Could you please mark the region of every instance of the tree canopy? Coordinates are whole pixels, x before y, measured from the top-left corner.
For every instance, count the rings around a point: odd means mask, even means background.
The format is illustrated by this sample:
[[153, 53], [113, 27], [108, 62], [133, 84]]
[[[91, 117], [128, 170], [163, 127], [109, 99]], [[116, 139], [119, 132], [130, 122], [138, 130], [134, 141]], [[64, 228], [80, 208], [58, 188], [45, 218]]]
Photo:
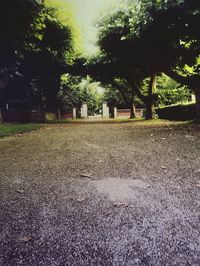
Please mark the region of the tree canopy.
[[[200, 21], [200, 12], [199, 3], [193, 0], [161, 1], [147, 1], [142, 0], [138, 1], [130, 1], [130, 5], [125, 9], [118, 12], [112, 16], [104, 19], [100, 24], [99, 45], [104, 59], [102, 63], [97, 60], [96, 67], [101, 63], [97, 72], [102, 72], [103, 81], [105, 77], [105, 64], [107, 69], [111, 68], [113, 78], [121, 76], [131, 83], [133, 91], [146, 103], [148, 119], [153, 116], [153, 105], [157, 99], [156, 94], [156, 76], [163, 72], [183, 85], [189, 86], [196, 94], [197, 99], [200, 92], [199, 87], [199, 75], [200, 33], [197, 26]], [[141, 89], [141, 81], [150, 76], [149, 88], [148, 95], [143, 95]]]
[[60, 76], [65, 66], [71, 64], [75, 54], [73, 30], [71, 24], [67, 24], [67, 20], [63, 23], [55, 7], [52, 6], [52, 1], [20, 0], [13, 1], [3, 1], [0, 5], [1, 18], [0, 19], [0, 25], [2, 33], [0, 43], [0, 74], [0, 87], [3, 91], [1, 94], [1, 103], [18, 101], [18, 105], [26, 103], [26, 106], [40, 106], [44, 108], [51, 109], [55, 108], [55, 99], [60, 87]]
[[[0, 50], [0, 105], [4, 106], [9, 103], [27, 108], [41, 108], [54, 111], [64, 102], [70, 104], [68, 100], [61, 100], [62, 96], [66, 99], [67, 95], [73, 98], [70, 103], [84, 101], [80, 92], [76, 95], [75, 90], [79, 91], [83, 78], [89, 75], [107, 87], [115, 89], [132, 110], [132, 117], [134, 117], [134, 106], [139, 97], [147, 107], [146, 118], [152, 118], [154, 114], [154, 105], [165, 98], [159, 89], [161, 79], [169, 86], [162, 93], [173, 90], [163, 77], [162, 72], [180, 84], [183, 91], [177, 90], [180, 86], [174, 83], [174, 95], [176, 89], [177, 94], [184, 92], [189, 88], [195, 93], [197, 101], [197, 114], [200, 119], [200, 76], [199, 72], [200, 56], [200, 32], [197, 26], [200, 21], [200, 3], [195, 0], [145, 0], [129, 1], [129, 5], [101, 20], [98, 25], [99, 31], [99, 42], [100, 52], [96, 57], [89, 60], [80, 56], [81, 52], [79, 32], [74, 22], [73, 13], [69, 4], [62, 0], [17, 0], [13, 1], [7, 0], [0, 3], [0, 27], [1, 31]], [[71, 76], [64, 84], [62, 78], [64, 72]], [[77, 99], [78, 94], [81, 100]], [[91, 83], [87, 84], [89, 88]]]

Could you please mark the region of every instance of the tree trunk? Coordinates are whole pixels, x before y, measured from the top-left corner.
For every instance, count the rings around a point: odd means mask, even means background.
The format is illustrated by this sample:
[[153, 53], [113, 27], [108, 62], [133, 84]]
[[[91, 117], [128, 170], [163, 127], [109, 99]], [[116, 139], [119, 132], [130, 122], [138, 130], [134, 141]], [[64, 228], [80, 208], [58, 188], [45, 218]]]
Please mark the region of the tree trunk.
[[156, 91], [156, 73], [157, 72], [153, 71], [151, 77], [149, 85], [148, 95], [146, 103], [146, 119], [151, 119], [155, 118], [155, 114], [154, 103], [153, 95]]
[[195, 91], [196, 105], [196, 118], [197, 122], [200, 122], [200, 90], [196, 89]]
[[59, 108], [58, 109], [58, 113], [57, 111], [58, 117], [59, 121], [61, 118], [61, 112]]
[[131, 102], [130, 111], [131, 111], [130, 118], [135, 118], [136, 117], [135, 110], [135, 106], [134, 101], [132, 104]]
[[146, 117], [144, 117], [148, 120], [149, 119], [153, 119], [154, 115], [153, 116], [154, 112], [154, 109], [153, 111], [152, 105], [149, 99], [148, 99], [146, 103]]

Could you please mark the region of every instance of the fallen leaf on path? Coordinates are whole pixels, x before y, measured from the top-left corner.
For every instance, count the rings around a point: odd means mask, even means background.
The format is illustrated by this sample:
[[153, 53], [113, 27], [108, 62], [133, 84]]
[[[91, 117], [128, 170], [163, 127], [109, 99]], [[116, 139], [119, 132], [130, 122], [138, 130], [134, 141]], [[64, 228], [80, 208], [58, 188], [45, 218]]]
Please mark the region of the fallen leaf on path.
[[92, 178], [92, 175], [90, 174], [82, 174], [79, 176], [87, 178]]
[[194, 137], [190, 135], [185, 135], [186, 140], [187, 139], [191, 139], [190, 140], [194, 141]]
[[15, 180], [14, 183], [14, 185], [19, 185], [21, 182], [21, 180]]
[[130, 205], [128, 203], [118, 202], [119, 203], [115, 203], [114, 206], [117, 207], [128, 207]]
[[24, 190], [16, 190], [17, 193], [22, 194], [24, 193]]
[[86, 200], [86, 198], [78, 198], [77, 201], [78, 202], [80, 203]]
[[32, 240], [32, 236], [30, 235], [26, 235], [28, 236], [24, 236], [20, 238], [20, 241], [27, 242], [31, 240]]
[[185, 138], [193, 138], [193, 136], [191, 135], [185, 135]]

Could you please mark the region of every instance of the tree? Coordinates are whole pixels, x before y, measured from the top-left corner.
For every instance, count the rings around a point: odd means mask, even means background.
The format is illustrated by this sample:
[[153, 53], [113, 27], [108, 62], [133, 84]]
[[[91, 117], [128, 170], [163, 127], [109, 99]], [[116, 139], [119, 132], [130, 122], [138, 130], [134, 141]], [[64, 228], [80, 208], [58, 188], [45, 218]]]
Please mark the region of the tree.
[[[120, 77], [125, 78], [129, 85], [132, 89], [132, 95], [135, 97], [136, 94], [145, 102], [147, 107], [146, 118], [152, 118], [154, 114], [153, 108], [153, 104], [155, 100], [155, 77], [156, 73], [155, 68], [149, 66], [146, 61], [141, 55], [143, 50], [141, 44], [138, 42], [139, 38], [137, 37], [138, 31], [136, 25], [138, 25], [138, 20], [144, 21], [143, 15], [143, 11], [140, 13], [141, 9], [134, 9], [136, 10], [128, 9], [130, 10], [121, 11], [116, 14], [110, 18], [107, 18], [104, 22], [100, 24], [100, 38], [99, 42], [102, 52], [108, 57], [107, 62], [114, 62], [114, 65], [118, 72], [118, 74], [120, 70]], [[151, 81], [149, 87], [148, 95], [143, 95], [140, 89], [141, 84], [142, 80], [151, 75]], [[133, 25], [135, 30], [132, 32]]]
[[99, 82], [94, 81], [89, 77], [87, 75], [87, 78], [82, 80], [82, 82], [80, 85], [82, 89], [83, 93], [83, 98], [82, 96], [83, 102], [87, 103], [88, 107], [88, 111], [89, 115], [93, 115], [99, 112], [101, 108], [102, 102], [102, 96], [99, 90], [100, 89], [100, 85]]
[[107, 85], [103, 96], [103, 101], [106, 101], [111, 108], [116, 107], [122, 108], [126, 108], [129, 107], [131, 112], [130, 117], [131, 118], [135, 118], [135, 106], [142, 105], [142, 103], [139, 98], [134, 96], [133, 93], [132, 88], [127, 84], [126, 80], [123, 80], [115, 79], [113, 83], [109, 85]]
[[185, 86], [181, 85], [174, 80], [170, 78], [164, 74], [163, 74], [157, 78], [157, 88], [158, 100], [157, 104], [160, 106], [172, 105], [172, 104], [188, 102], [188, 101], [191, 97], [191, 93], [187, 86]]
[[119, 91], [123, 98], [126, 105], [130, 107], [131, 113], [131, 118], [135, 118], [135, 103], [136, 91], [140, 85], [143, 78], [143, 74], [136, 68], [134, 72], [125, 61], [116, 58], [112, 58], [108, 56], [109, 55], [104, 53], [96, 58], [92, 58], [87, 66], [87, 71], [94, 79], [98, 80], [102, 83], [104, 87], [110, 87], [114, 88]]
[[153, 63], [153, 64], [159, 72], [163, 72], [180, 83], [188, 86], [195, 92], [197, 100], [197, 118], [200, 119], [200, 95], [199, 84], [200, 80], [199, 69], [200, 39], [200, 33], [196, 26], [200, 23], [200, 5], [198, 1], [190, 0], [179, 1], [159, 1], [159, 4], [152, 1], [147, 2], [152, 4], [147, 9], [150, 18], [145, 28], [141, 26], [139, 39], [144, 43], [143, 50], [143, 56]]
[[89, 112], [89, 115], [94, 115], [100, 109], [100, 105], [102, 101], [101, 96], [98, 91], [99, 84], [97, 82], [93, 82], [90, 78], [84, 79], [82, 77], [78, 76], [74, 76], [67, 74], [66, 74], [62, 76], [61, 83], [61, 90], [60, 90], [57, 98], [58, 104], [61, 110], [66, 111], [72, 110], [73, 107], [80, 109], [83, 103], [87, 103]]
[[104, 96], [104, 101], [107, 101], [108, 103], [111, 107], [118, 106], [125, 108], [129, 107], [130, 109], [130, 118], [135, 118], [136, 116], [135, 112], [136, 100], [136, 96], [132, 88], [129, 83], [125, 79], [121, 78], [114, 78], [107, 87]]
[[8, 0], [1, 4], [1, 11], [0, 25], [2, 34], [0, 42], [0, 54], [1, 64], [0, 69], [1, 103], [17, 100], [21, 104], [26, 103], [26, 108], [37, 107], [39, 106], [53, 111], [57, 108], [55, 99], [60, 89], [60, 77], [63, 72], [63, 68], [71, 64], [74, 57], [75, 52], [73, 48], [73, 36], [71, 27], [67, 23], [63, 24], [58, 16], [56, 9], [45, 5], [44, 1], [28, 0], [20, 0], [12, 1]]
[[[119, 60], [126, 63], [127, 66], [133, 73], [138, 72], [142, 73], [144, 77], [150, 76], [148, 96], [142, 95], [140, 90], [135, 86], [137, 93], [142, 99], [146, 101], [147, 109], [147, 118], [153, 117], [153, 106], [156, 99], [155, 89], [156, 87], [156, 77], [159, 73], [164, 72], [171, 77], [180, 83], [187, 85], [194, 90], [197, 98], [197, 103], [200, 102], [199, 90], [196, 89], [199, 83], [198, 64], [195, 64], [199, 55], [199, 32], [196, 26], [199, 22], [200, 17], [199, 10], [199, 2], [191, 0], [180, 1], [141, 1], [132, 6], [127, 10], [119, 12], [112, 17], [107, 19], [101, 24], [100, 45], [102, 50], [107, 56], [113, 60]], [[187, 73], [185, 65], [193, 66], [193, 73]], [[200, 105], [197, 109], [200, 116]]]
[[77, 77], [69, 75], [70, 74], [64, 74], [66, 75], [62, 75], [61, 82], [61, 89], [60, 89], [56, 99], [61, 110], [62, 111], [70, 111], [74, 107], [80, 108], [82, 104], [83, 100], [82, 98], [82, 94], [80, 90], [81, 77]]

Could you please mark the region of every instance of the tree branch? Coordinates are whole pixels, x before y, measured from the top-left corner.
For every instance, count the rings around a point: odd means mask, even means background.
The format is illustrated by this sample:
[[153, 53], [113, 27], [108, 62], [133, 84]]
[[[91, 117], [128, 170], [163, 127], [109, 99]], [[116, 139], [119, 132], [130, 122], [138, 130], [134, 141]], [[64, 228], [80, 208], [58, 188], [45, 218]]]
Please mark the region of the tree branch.
[[165, 74], [173, 79], [179, 83], [183, 85], [187, 85], [188, 86], [192, 89], [195, 90], [199, 88], [200, 86], [200, 75], [197, 74], [185, 77], [180, 75], [171, 69], [166, 69], [164, 72]]

